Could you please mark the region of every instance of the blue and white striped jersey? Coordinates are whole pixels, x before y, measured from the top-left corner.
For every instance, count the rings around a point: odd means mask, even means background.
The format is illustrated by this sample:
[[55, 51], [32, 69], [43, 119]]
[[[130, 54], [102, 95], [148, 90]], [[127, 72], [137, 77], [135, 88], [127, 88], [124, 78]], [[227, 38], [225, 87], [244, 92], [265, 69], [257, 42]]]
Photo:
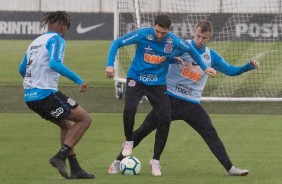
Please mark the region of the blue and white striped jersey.
[[[168, 94], [177, 98], [187, 101], [196, 103], [200, 103], [200, 99], [205, 86], [207, 81], [208, 76], [188, 54], [185, 54], [180, 57], [183, 59], [183, 64], [180, 65], [176, 64], [170, 64], [167, 77], [167, 82]], [[233, 66], [227, 63], [218, 53], [211, 49], [206, 46], [200, 49], [197, 48], [193, 40], [187, 40], [197, 51], [201, 56], [206, 65], [211, 67], [218, 71], [230, 76], [234, 76], [239, 75], [255, 68], [252, 64], [248, 63], [242, 66]]]
[[82, 84], [83, 80], [76, 74], [65, 66], [63, 63], [65, 47], [65, 41], [59, 33], [47, 32], [37, 38], [30, 44], [24, 57], [19, 67], [19, 72], [24, 78], [23, 84], [24, 88], [24, 101], [30, 101], [39, 100], [44, 98], [48, 96], [53, 92], [58, 91], [58, 79], [61, 74], [78, 84]]
[[170, 61], [180, 52], [184, 53], [187, 52], [199, 65], [204, 71], [208, 68], [201, 58], [196, 50], [187, 42], [174, 35], [173, 33], [169, 32], [161, 42], [158, 42], [154, 33], [154, 28], [142, 28], [137, 30], [123, 36], [113, 41], [109, 52], [108, 57], [107, 66], [114, 66], [115, 57], [119, 48], [125, 46], [132, 44], [136, 44], [135, 56], [134, 57], [131, 65], [128, 71], [127, 76], [147, 85], [161, 85], [166, 84], [166, 77]]

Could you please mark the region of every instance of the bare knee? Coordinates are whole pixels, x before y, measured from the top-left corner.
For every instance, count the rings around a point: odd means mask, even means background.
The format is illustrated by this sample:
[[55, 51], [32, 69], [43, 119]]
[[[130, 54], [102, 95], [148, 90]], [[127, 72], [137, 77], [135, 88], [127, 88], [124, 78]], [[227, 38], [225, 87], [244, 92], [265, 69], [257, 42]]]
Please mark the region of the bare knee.
[[62, 129], [64, 130], [68, 130], [73, 126], [73, 122], [72, 122], [68, 120], [62, 120], [58, 122], [52, 122], [57, 125]]
[[88, 115], [87, 115], [83, 118], [82, 123], [85, 127], [87, 130], [89, 128], [92, 122], [92, 118]]

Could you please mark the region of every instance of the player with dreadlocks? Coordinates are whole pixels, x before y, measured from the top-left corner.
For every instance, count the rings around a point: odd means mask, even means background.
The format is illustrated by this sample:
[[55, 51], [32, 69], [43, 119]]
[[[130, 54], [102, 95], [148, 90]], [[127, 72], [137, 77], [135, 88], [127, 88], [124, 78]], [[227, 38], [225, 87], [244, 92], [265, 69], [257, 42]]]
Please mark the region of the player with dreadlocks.
[[[60, 141], [62, 146], [56, 155], [52, 157], [49, 161], [52, 166], [56, 168], [63, 177], [73, 179], [91, 179], [96, 177], [92, 174], [88, 173], [81, 168], [77, 160], [74, 147], [80, 140], [90, 125], [92, 120], [86, 111], [74, 101], [59, 91], [58, 90], [58, 79], [61, 74], [71, 80], [80, 86], [79, 91], [84, 93], [87, 89], [87, 84], [75, 73], [64, 65], [63, 63], [65, 47], [65, 42], [64, 38], [70, 26], [70, 16], [64, 11], [57, 11], [55, 12], [46, 13], [40, 27], [42, 28], [46, 26], [48, 27], [48, 31], [34, 40], [29, 46], [19, 67], [19, 73], [23, 76], [24, 96], [24, 100], [29, 108], [38, 114], [43, 118], [51, 122], [60, 127]], [[70, 177], [66, 169], [65, 159], [69, 159], [71, 174], [70, 172]]]

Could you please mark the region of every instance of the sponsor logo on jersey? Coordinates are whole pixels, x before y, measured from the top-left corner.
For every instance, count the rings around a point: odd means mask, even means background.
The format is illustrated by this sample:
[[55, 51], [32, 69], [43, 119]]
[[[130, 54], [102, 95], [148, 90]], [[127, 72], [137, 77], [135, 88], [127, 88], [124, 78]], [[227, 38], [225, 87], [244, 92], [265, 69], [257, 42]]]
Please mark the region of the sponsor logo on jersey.
[[187, 78], [196, 82], [199, 82], [201, 78], [202, 74], [192, 70], [190, 68], [186, 67], [185, 66], [182, 70], [181, 75], [186, 78]]
[[24, 95], [25, 97], [32, 98], [36, 98], [38, 94], [36, 93], [38, 92], [30, 92], [32, 93], [28, 93]]
[[131, 79], [128, 83], [129, 88], [130, 87], [134, 87], [136, 85], [136, 81], [132, 80]]
[[33, 60], [30, 58], [29, 58], [26, 65], [28, 66], [32, 64]]
[[37, 49], [43, 46], [42, 44], [40, 45], [34, 45], [30, 47], [30, 50]]
[[166, 42], [171, 44], [172, 42], [173, 44], [173, 39], [170, 37], [168, 37], [166, 41]]
[[123, 40], [122, 41], [123, 43], [127, 43], [126, 42], [131, 40], [134, 39], [136, 38], [134, 37], [138, 37], [138, 34], [136, 34]]
[[64, 109], [61, 107], [58, 108], [50, 112], [52, 113], [50, 113], [53, 117], [58, 118], [64, 111]]
[[161, 56], [148, 54], [144, 54], [144, 60], [149, 63], [154, 64], [159, 64], [165, 61], [166, 60], [166, 56]]
[[198, 65], [197, 62], [193, 61], [192, 64], [194, 66]]
[[164, 52], [169, 53], [171, 52], [173, 47], [172, 44], [165, 44]]
[[143, 74], [139, 76], [139, 79], [144, 82], [156, 82], [158, 79], [158, 75], [152, 74]]
[[73, 100], [69, 98], [67, 101], [67, 104], [68, 102], [71, 106], [75, 106], [76, 104], [77, 103]]
[[205, 60], [209, 60], [210, 58], [209, 54], [204, 54], [204, 56], [203, 56]]
[[25, 76], [25, 78], [32, 77], [31, 70], [27, 70]]
[[153, 49], [149, 46], [148, 46], [144, 48], [146, 49], [144, 50], [148, 50], [152, 51]]
[[153, 40], [154, 39], [153, 35], [149, 34], [151, 35], [147, 35], [147, 40]]
[[189, 96], [193, 96], [192, 95], [193, 88], [186, 86], [185, 85], [178, 82], [177, 82], [175, 86], [175, 91], [182, 94]]

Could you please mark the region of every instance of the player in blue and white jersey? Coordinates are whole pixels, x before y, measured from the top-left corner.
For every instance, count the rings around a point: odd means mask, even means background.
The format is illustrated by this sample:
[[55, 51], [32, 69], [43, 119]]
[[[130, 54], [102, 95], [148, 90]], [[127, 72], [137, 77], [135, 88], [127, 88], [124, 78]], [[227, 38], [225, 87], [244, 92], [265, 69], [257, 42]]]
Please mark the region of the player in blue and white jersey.
[[151, 104], [155, 113], [154, 115], [155, 123], [157, 128], [152, 162], [158, 163], [165, 146], [168, 134], [170, 121], [170, 108], [166, 85], [166, 77], [170, 61], [180, 52], [184, 53], [187, 52], [207, 74], [215, 75], [216, 74], [215, 70], [207, 66], [194, 48], [188, 43], [177, 37], [169, 31], [171, 25], [171, 21], [169, 15], [159, 15], [155, 17], [154, 27], [150, 28], [142, 28], [125, 35], [113, 41], [109, 51], [106, 72], [107, 77], [111, 78], [114, 77], [114, 63], [116, 54], [119, 48], [125, 46], [132, 44], [136, 44], [136, 49], [134, 58], [128, 72], [127, 77], [125, 95], [125, 104], [123, 117], [124, 123], [125, 141], [122, 152], [123, 156], [128, 156], [132, 153], [133, 143], [133, 139], [132, 135], [134, 126], [134, 122], [135, 116], [139, 102], [142, 96], [146, 96]]
[[[206, 142], [210, 149], [226, 170], [230, 176], [244, 176], [248, 174], [249, 170], [242, 170], [234, 166], [230, 160], [228, 155], [222, 142], [218, 136], [217, 132], [211, 121], [209, 116], [200, 104], [200, 99], [208, 77], [189, 54], [185, 54], [180, 57], [182, 62], [180, 65], [174, 64], [170, 64], [167, 79], [168, 93], [170, 101], [171, 111], [171, 120], [183, 120], [198, 132]], [[251, 60], [251, 61], [242, 66], [233, 66], [229, 64], [216, 52], [205, 45], [212, 35], [212, 24], [207, 21], [202, 21], [197, 24], [194, 34], [193, 40], [187, 40], [198, 52], [207, 65], [212, 67], [218, 71], [230, 76], [235, 76], [259, 67], [259, 62], [255, 60]], [[133, 133], [134, 147], [135, 147], [150, 133], [157, 128], [154, 117], [155, 113], [153, 109], [148, 115], [142, 125]], [[124, 157], [121, 153], [111, 165], [111, 173], [116, 173], [118, 167], [121, 159]], [[152, 174], [161, 175], [160, 166], [152, 169]]]
[[[70, 26], [70, 16], [64, 11], [57, 11], [55, 12], [46, 13], [40, 27], [48, 26], [48, 32], [35, 39], [29, 46], [19, 67], [19, 73], [23, 76], [24, 96], [24, 100], [29, 108], [38, 114], [43, 118], [59, 126], [61, 135], [60, 140], [62, 146], [56, 155], [49, 160], [50, 164], [58, 170], [63, 177], [73, 179], [91, 179], [96, 177], [92, 174], [88, 173], [81, 168], [78, 162], [74, 148], [89, 127], [92, 120], [85, 110], [73, 100], [69, 98], [58, 90], [58, 81], [60, 74], [71, 80], [80, 86], [79, 91], [84, 92], [87, 90], [87, 84], [75, 73], [64, 65], [63, 63], [65, 48], [65, 42], [64, 38]], [[69, 176], [66, 170], [65, 160], [68, 158], [71, 170], [71, 175]]]

